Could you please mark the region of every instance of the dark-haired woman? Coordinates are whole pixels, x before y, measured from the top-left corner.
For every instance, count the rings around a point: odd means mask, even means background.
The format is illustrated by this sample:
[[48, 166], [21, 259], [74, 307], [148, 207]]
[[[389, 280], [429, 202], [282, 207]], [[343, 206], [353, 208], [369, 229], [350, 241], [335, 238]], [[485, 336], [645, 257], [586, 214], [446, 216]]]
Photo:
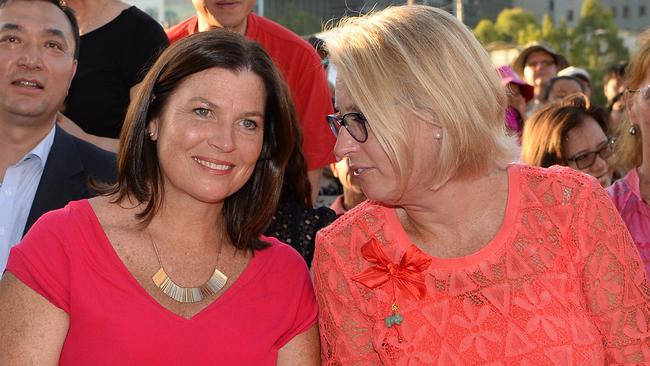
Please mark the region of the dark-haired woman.
[[66, 208], [46, 214], [11, 253], [7, 270], [0, 286], [0, 360], [28, 360], [34, 364], [92, 365], [318, 365], [317, 310], [307, 267], [301, 257], [289, 246], [260, 235], [275, 211], [285, 168], [294, 143], [293, 114], [288, 92], [269, 56], [256, 44], [233, 32], [201, 32], [172, 45], [150, 70], [134, 103], [130, 107], [121, 141], [117, 185], [104, 188], [104, 196], [92, 200], [72, 202]]
[[549, 167], [553, 165], [564, 165], [583, 172], [597, 178], [602, 187], [606, 187], [610, 185], [613, 179], [614, 171], [614, 154], [612, 140], [608, 137], [607, 112], [603, 108], [592, 106], [584, 95], [577, 94], [568, 97], [562, 101], [545, 105], [534, 113], [527, 121], [523, 131], [521, 151], [521, 161], [530, 165], [544, 167]]

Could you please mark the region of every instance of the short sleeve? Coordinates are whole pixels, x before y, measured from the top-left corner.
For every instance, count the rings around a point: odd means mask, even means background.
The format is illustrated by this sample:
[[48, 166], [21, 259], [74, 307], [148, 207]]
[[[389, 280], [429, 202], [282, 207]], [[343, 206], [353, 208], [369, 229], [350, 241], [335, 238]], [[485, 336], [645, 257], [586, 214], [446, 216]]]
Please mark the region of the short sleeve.
[[169, 41], [165, 32], [161, 25], [153, 19], [141, 11], [137, 10], [134, 14], [133, 21], [130, 34], [125, 35], [128, 42], [125, 42], [120, 61], [120, 68], [124, 76], [124, 80], [130, 88], [139, 83], [156, 60], [161, 52], [169, 45]]
[[[279, 260], [278, 267], [283, 269], [284, 275], [278, 278], [284, 278], [287, 282], [277, 285], [286, 287], [288, 299], [286, 307], [286, 314], [294, 314], [287, 318], [289, 322], [284, 333], [280, 335], [275, 344], [278, 350], [288, 343], [291, 339], [307, 330], [317, 322], [318, 310], [313, 287], [308, 269], [304, 260], [293, 248], [280, 242], [273, 238], [264, 238], [265, 241], [275, 242], [274, 249], [278, 251]], [[291, 283], [290, 287], [286, 283]]]
[[650, 364], [650, 290], [644, 267], [630, 235], [617, 211], [605, 192], [594, 179], [590, 179], [584, 191], [578, 198], [577, 224], [573, 227], [577, 240], [579, 268], [582, 275], [582, 283], [585, 305], [592, 320], [604, 338], [605, 355], [607, 364], [627, 365]]
[[70, 298], [70, 262], [65, 247], [68, 240], [66, 236], [66, 229], [69, 225], [68, 213], [69, 206], [44, 214], [32, 227], [20, 243], [11, 250], [7, 265], [7, 271], [11, 273], [26, 285], [65, 312], [69, 312]]

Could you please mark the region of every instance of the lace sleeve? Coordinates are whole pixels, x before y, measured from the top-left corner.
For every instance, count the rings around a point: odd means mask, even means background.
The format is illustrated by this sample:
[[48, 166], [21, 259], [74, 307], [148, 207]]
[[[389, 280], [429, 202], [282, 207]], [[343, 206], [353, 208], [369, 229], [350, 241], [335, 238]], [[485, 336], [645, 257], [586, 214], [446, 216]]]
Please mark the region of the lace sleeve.
[[574, 228], [577, 237], [579, 268], [582, 272], [582, 286], [585, 299], [585, 304], [594, 323], [604, 338], [606, 364], [621, 364], [628, 365], [650, 364], [650, 312], [649, 308], [650, 294], [645, 270], [630, 235], [618, 213], [607, 195], [601, 188], [589, 186], [579, 198], [578, 226]]
[[371, 338], [373, 325], [373, 320], [361, 308], [366, 301], [361, 299], [359, 291], [346, 274], [345, 263], [344, 259], [337, 255], [339, 251], [321, 235], [317, 235], [316, 250], [312, 268], [317, 301], [319, 306], [319, 326], [321, 342], [321, 351], [322, 365], [334, 366], [363, 365], [372, 365], [381, 364], [377, 354], [373, 347]]

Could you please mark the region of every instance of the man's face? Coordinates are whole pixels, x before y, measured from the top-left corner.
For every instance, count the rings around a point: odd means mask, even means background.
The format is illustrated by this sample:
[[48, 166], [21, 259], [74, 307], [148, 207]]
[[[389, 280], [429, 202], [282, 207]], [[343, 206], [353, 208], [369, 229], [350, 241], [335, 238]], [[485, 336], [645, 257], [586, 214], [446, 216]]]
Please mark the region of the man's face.
[[544, 51], [535, 51], [528, 55], [524, 69], [524, 78], [527, 83], [534, 86], [536, 91], [546, 84], [547, 81], [554, 77], [557, 73], [557, 66], [552, 55]]
[[199, 16], [207, 21], [210, 26], [214, 28], [224, 28], [232, 30], [239, 33], [244, 34], [246, 30], [246, 18], [256, 4], [256, 0], [191, 0]]
[[0, 10], [0, 115], [9, 116], [35, 118], [51, 116], [53, 118], [66, 97], [69, 86], [76, 70], [76, 61], [74, 57], [75, 44], [71, 25], [63, 12], [53, 4], [42, 1], [31, 1], [13, 0]]

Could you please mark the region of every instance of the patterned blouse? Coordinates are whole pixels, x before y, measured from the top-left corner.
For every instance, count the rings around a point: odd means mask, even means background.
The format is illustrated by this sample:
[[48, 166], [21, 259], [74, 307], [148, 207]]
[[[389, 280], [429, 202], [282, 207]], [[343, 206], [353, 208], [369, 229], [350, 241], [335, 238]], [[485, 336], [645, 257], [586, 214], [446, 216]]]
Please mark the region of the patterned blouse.
[[416, 247], [402, 228], [395, 210], [375, 202], [364, 202], [318, 233], [313, 269], [319, 312], [323, 365], [561, 365], [650, 364], [650, 290], [643, 266], [628, 231], [605, 192], [594, 179], [568, 168], [556, 167], [549, 169], [512, 165], [508, 168], [509, 188], [506, 212], [498, 233], [484, 248], [468, 256], [456, 258], [434, 258]]

